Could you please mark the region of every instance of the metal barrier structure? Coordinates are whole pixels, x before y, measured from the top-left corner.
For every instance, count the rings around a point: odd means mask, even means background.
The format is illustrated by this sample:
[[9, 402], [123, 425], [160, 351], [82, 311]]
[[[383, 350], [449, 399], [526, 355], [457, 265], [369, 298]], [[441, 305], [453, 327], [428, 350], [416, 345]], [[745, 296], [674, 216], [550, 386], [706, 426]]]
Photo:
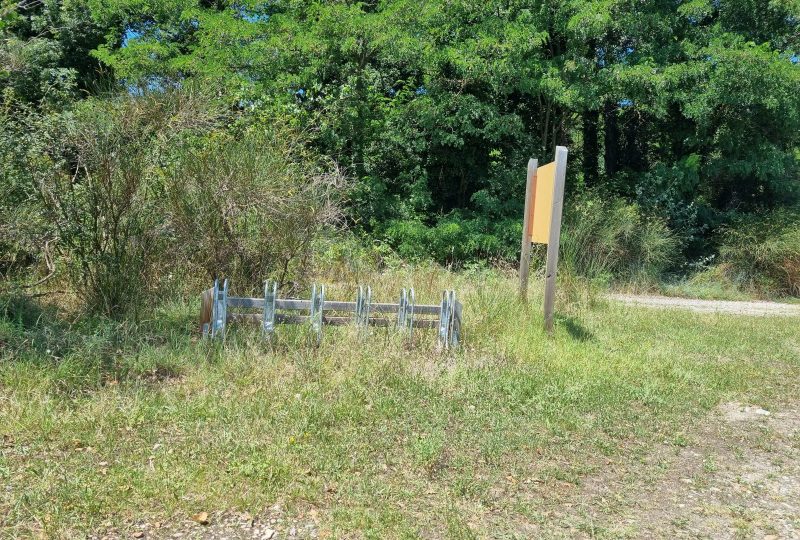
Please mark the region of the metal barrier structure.
[[[220, 286], [219, 280], [215, 280], [213, 287], [202, 294], [200, 325], [203, 335], [212, 339], [224, 339], [228, 322], [246, 322], [259, 324], [263, 335], [269, 338], [275, 331], [276, 324], [305, 324], [309, 326], [317, 343], [321, 342], [323, 325], [354, 325], [365, 330], [370, 326], [395, 326], [410, 341], [415, 328], [437, 329], [437, 344], [444, 349], [457, 348], [461, 335], [462, 315], [463, 307], [452, 290], [443, 291], [440, 305], [416, 305], [414, 289], [402, 289], [398, 303], [373, 303], [370, 287], [359, 286], [355, 302], [326, 300], [325, 295], [325, 286], [314, 284], [310, 299], [279, 299], [276, 281], [269, 280], [265, 282], [263, 298], [229, 297], [229, 283], [226, 278]], [[250, 312], [233, 311], [236, 307]]]

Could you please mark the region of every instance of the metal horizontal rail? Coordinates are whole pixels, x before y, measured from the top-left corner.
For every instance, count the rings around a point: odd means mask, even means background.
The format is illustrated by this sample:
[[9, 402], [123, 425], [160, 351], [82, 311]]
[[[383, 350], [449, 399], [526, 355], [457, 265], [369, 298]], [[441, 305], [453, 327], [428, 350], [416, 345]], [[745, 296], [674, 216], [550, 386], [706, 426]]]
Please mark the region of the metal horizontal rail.
[[[227, 322], [250, 323], [261, 324], [263, 315], [254, 313], [229, 313], [227, 316]], [[275, 322], [285, 324], [304, 324], [311, 322], [311, 317], [300, 315], [275, 314]], [[325, 325], [340, 326], [353, 325], [353, 317], [329, 316], [323, 316], [322, 320]], [[394, 320], [386, 318], [374, 318], [370, 317], [368, 324], [372, 326], [384, 327], [393, 326], [397, 323]], [[420, 328], [431, 329], [437, 327], [438, 321], [432, 319], [414, 320], [414, 326]]]
[[[302, 299], [276, 299], [275, 304], [276, 309], [303, 311], [309, 311], [311, 307], [311, 301]], [[264, 309], [264, 298], [227, 297], [228, 307]], [[322, 307], [323, 311], [346, 312], [357, 312], [357, 302], [341, 301], [331, 301], [325, 300]], [[381, 313], [397, 313], [400, 305], [396, 303], [375, 303], [370, 305], [370, 311]], [[423, 305], [414, 305], [414, 313], [422, 315], [440, 315], [441, 306], [436, 305]]]

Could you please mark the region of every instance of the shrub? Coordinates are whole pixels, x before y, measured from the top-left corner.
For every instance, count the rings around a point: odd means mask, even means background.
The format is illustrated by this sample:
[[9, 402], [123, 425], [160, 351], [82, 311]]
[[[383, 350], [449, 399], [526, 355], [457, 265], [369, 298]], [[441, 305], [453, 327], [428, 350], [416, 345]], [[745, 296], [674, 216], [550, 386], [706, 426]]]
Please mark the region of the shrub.
[[610, 279], [650, 279], [658, 277], [674, 260], [674, 255], [678, 248], [678, 241], [661, 219], [643, 214], [638, 206], [618, 198], [604, 199], [595, 193], [589, 192], [577, 196], [565, 206], [561, 245], [561, 266], [575, 274], [591, 278]]
[[30, 150], [30, 164], [46, 217], [57, 239], [57, 245], [65, 257], [71, 279], [89, 311], [116, 317], [122, 316], [148, 295], [158, 282], [153, 267], [168, 236], [163, 217], [159, 212], [158, 152], [176, 133], [205, 126], [211, 121], [205, 102], [186, 92], [136, 97], [126, 96], [105, 100], [93, 99], [82, 102], [74, 110], [42, 118], [38, 147]]
[[484, 260], [512, 260], [518, 255], [521, 230], [521, 224], [514, 220], [504, 220], [492, 221], [484, 217], [463, 218], [457, 211], [441, 218], [432, 226], [428, 226], [418, 220], [397, 220], [389, 223], [384, 234], [390, 245], [394, 246], [400, 256], [408, 260], [422, 260], [431, 258], [443, 264], [457, 267], [469, 262]]
[[73, 114], [54, 118], [53, 145], [47, 155], [37, 162], [37, 183], [50, 223], [54, 226], [61, 248], [68, 250], [71, 276], [78, 286], [77, 290], [90, 310], [108, 315], [121, 314], [139, 297], [146, 282], [146, 274], [157, 239], [155, 214], [148, 190], [152, 189], [152, 179], [148, 165], [147, 131], [152, 129], [137, 107], [111, 107], [93, 101], [81, 107]]
[[70, 111], [37, 118], [35, 144], [25, 152], [48, 230], [75, 289], [90, 312], [121, 318], [154, 293], [181, 290], [182, 280], [193, 274], [204, 281], [218, 275], [232, 278], [239, 286], [255, 288], [268, 275], [283, 281], [299, 280], [311, 264], [312, 242], [322, 230], [341, 221], [340, 205], [345, 183], [336, 166], [315, 159], [291, 130], [229, 122], [212, 99], [186, 89], [141, 95], [85, 100]]
[[38, 212], [32, 210], [32, 181], [25, 160], [26, 137], [20, 122], [5, 111], [0, 110], [0, 162], [2, 169], [0, 176], [0, 276], [16, 273], [34, 262], [42, 243], [35, 233]]
[[[655, 279], [673, 263], [679, 242], [662, 219], [644, 214], [638, 205], [619, 198], [604, 199], [594, 192], [572, 195], [565, 205], [561, 241], [561, 267], [572, 274], [597, 279]], [[394, 246], [400, 256], [411, 261], [430, 257], [441, 263], [460, 265], [469, 262], [490, 259], [517, 264], [522, 229], [522, 218], [493, 220], [477, 216], [462, 218], [456, 211], [442, 218], [433, 226], [412, 220], [390, 222], [384, 233], [389, 244]], [[544, 248], [534, 249], [534, 266], [544, 266]]]
[[287, 129], [254, 125], [237, 131], [217, 132], [199, 139], [185, 140], [174, 149], [165, 182], [170, 218], [177, 241], [176, 250], [194, 267], [202, 269], [208, 278], [220, 275], [236, 281], [238, 290], [259, 288], [267, 276], [274, 276], [281, 283], [302, 280], [312, 260], [313, 240], [325, 229], [340, 223], [342, 216], [340, 207], [345, 187], [344, 177], [335, 166], [318, 162], [305, 152], [295, 133]]
[[723, 270], [740, 287], [769, 295], [774, 294], [800, 296], [800, 210], [780, 210], [768, 215], [752, 215], [739, 218], [736, 222], [721, 233], [720, 258]]

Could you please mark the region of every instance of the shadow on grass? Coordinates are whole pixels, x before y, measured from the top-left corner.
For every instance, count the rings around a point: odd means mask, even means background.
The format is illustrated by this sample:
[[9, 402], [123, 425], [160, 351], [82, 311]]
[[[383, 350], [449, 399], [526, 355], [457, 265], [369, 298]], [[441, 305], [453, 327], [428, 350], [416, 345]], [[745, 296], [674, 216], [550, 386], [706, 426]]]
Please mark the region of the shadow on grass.
[[42, 370], [39, 375], [72, 381], [75, 387], [86, 390], [102, 386], [110, 382], [137, 381], [148, 383], [156, 383], [181, 376], [182, 370], [177, 352], [192, 347], [192, 331], [197, 324], [190, 305], [173, 303], [155, 309], [139, 322], [128, 319], [116, 320], [100, 317], [66, 314], [51, 306], [44, 306], [35, 300], [21, 295], [0, 295], [0, 357], [8, 366], [15, 363], [33, 365]]
[[22, 295], [0, 295], [0, 320], [10, 325], [16, 330], [20, 331], [36, 326], [41, 320], [55, 318], [55, 308], [49, 308], [46, 309], [33, 299]]
[[557, 324], [563, 326], [571, 337], [577, 341], [584, 342], [590, 341], [595, 339], [594, 334], [579, 322], [579, 320], [571, 316], [557, 315], [556, 320]]

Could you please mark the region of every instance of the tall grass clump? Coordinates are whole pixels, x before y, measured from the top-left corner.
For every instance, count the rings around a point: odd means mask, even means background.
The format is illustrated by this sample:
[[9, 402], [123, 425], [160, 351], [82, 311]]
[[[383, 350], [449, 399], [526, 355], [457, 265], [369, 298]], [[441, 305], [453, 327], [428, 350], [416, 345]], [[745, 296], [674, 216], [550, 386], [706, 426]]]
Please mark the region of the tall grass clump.
[[674, 255], [678, 249], [678, 240], [661, 219], [643, 214], [637, 205], [617, 198], [605, 199], [591, 192], [577, 196], [566, 206], [561, 244], [561, 260], [564, 268], [575, 275], [607, 281], [613, 278], [619, 280], [651, 280], [656, 278], [674, 262]]
[[767, 295], [787, 295], [800, 296], [800, 210], [777, 210], [767, 215], [755, 215], [741, 218], [721, 233], [720, 258], [720, 270], [740, 288]]

